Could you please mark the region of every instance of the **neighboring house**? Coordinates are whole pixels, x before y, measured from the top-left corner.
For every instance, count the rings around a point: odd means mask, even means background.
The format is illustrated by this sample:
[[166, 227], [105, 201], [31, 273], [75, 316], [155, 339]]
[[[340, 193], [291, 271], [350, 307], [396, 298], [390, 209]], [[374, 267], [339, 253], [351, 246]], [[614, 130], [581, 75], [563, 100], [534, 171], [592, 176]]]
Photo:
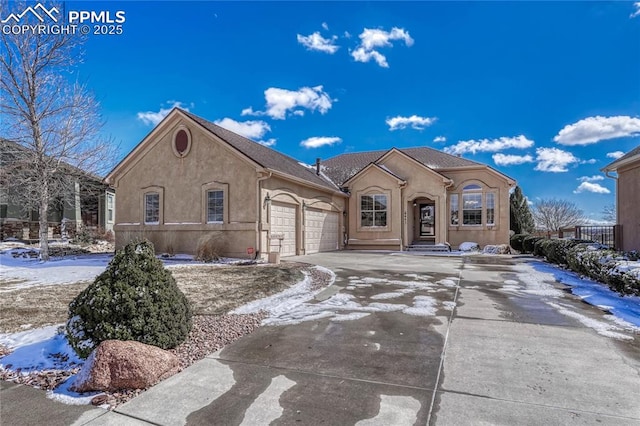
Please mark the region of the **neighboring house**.
[[177, 107], [107, 176], [106, 181], [114, 187], [118, 196], [116, 232], [116, 244], [119, 248], [130, 239], [143, 236], [154, 242], [159, 251], [195, 253], [198, 239], [208, 232], [223, 231], [225, 236], [225, 255], [240, 257], [262, 256], [277, 250], [284, 256], [334, 250], [343, 248], [403, 250], [414, 242], [459, 244], [465, 241], [474, 241], [483, 245], [509, 242], [509, 190], [515, 183], [512, 179], [484, 165], [428, 148], [414, 148], [340, 155], [314, 166], [307, 166], [290, 157], [238, 135]]
[[[620, 249], [624, 251], [640, 250], [640, 145], [623, 156], [609, 164], [601, 170], [608, 176], [616, 179], [616, 204], [617, 224], [621, 226], [622, 237]], [[617, 173], [617, 177], [611, 176], [613, 172]]]
[[[87, 173], [67, 164], [62, 164], [60, 173], [68, 173], [69, 179], [69, 190], [63, 195], [51, 200], [48, 218], [49, 226], [49, 238], [60, 238], [66, 236], [72, 238], [79, 226], [84, 226], [90, 229], [100, 229], [104, 231], [112, 231], [115, 220], [115, 193], [103, 182], [102, 178]], [[0, 241], [10, 237], [25, 240], [39, 240], [39, 215], [37, 210], [30, 210], [20, 203], [20, 197], [16, 196], [16, 192], [23, 189], [2, 181], [0, 188]], [[18, 171], [10, 171], [12, 167], [28, 149], [17, 143], [0, 138], [0, 165], [5, 173], [1, 175], [2, 180], [9, 180], [16, 177], [11, 175]]]

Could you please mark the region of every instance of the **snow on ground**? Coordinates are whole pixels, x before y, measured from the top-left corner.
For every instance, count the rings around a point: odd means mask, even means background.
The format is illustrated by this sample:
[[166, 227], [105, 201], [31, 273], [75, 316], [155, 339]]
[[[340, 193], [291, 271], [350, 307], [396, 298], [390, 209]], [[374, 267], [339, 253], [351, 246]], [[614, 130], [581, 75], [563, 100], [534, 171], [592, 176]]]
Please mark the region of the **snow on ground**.
[[3, 281], [16, 281], [15, 284], [4, 286], [1, 291], [6, 291], [43, 285], [66, 284], [92, 280], [104, 270], [113, 256], [109, 254], [91, 254], [54, 258], [47, 262], [43, 262], [36, 258], [22, 257], [13, 257], [12, 253], [21, 253], [27, 250], [18, 248], [0, 251], [0, 275]]
[[[44, 285], [56, 285], [71, 284], [86, 281], [93, 281], [98, 275], [104, 271], [113, 257], [113, 254], [86, 254], [61, 257], [53, 257], [49, 262], [43, 262], [38, 259], [22, 255], [26, 252], [38, 251], [37, 249], [20, 247], [8, 248], [0, 251], [0, 276], [7, 284], [0, 287], [0, 292], [10, 291]], [[167, 268], [171, 269], [201, 265], [208, 265], [215, 267], [244, 263], [247, 259], [223, 258], [214, 263], [202, 263], [194, 260], [192, 255], [180, 254], [170, 257], [159, 257]]]
[[[550, 302], [546, 303], [555, 308], [560, 313], [564, 315], [575, 319], [587, 327], [594, 329], [599, 334], [605, 336], [623, 340], [634, 340], [631, 336], [618, 332], [623, 330], [623, 328], [613, 324], [593, 319], [574, 311], [571, 306], [567, 305]], [[639, 332], [640, 330], [636, 327]]]
[[[81, 367], [85, 361], [78, 357], [68, 343], [64, 334], [58, 331], [61, 325], [55, 325], [13, 334], [0, 334], [0, 343], [12, 349], [12, 353], [0, 359], [0, 368], [16, 371], [26, 374], [30, 372], [52, 370], [70, 370]], [[81, 393], [73, 392], [69, 389], [76, 375], [72, 375], [61, 385], [54, 390], [47, 391], [47, 397], [66, 404], [77, 405], [87, 405], [91, 403], [91, 399], [102, 392]]]
[[611, 290], [604, 284], [585, 278], [581, 278], [576, 273], [561, 269], [556, 266], [541, 262], [536, 262], [530, 264], [535, 273], [552, 277], [552, 281], [556, 281], [571, 287], [571, 292], [590, 304], [598, 307], [609, 312], [615, 317], [640, 328], [640, 297], [636, 296], [622, 296], [618, 293]]
[[[0, 359], [0, 367], [7, 369], [10, 365], [11, 370], [21, 370], [25, 372], [38, 370], [69, 369], [82, 365], [84, 361], [78, 357], [68, 343], [65, 334], [58, 332], [60, 325], [56, 325], [14, 334], [0, 334], [0, 343], [12, 349], [12, 353]], [[60, 356], [51, 356], [56, 354]]]
[[[375, 312], [401, 312], [409, 315], [424, 316], [435, 316], [438, 309], [438, 301], [433, 297], [417, 295], [413, 297], [412, 307], [402, 303], [384, 303], [379, 301], [393, 299], [410, 294], [419, 289], [428, 291], [447, 290], [439, 287], [451, 287], [456, 286], [457, 278], [449, 277], [436, 283], [422, 280], [432, 277], [411, 275], [407, 277], [418, 279], [415, 281], [405, 281], [380, 278], [351, 276], [344, 290], [353, 291], [363, 288], [376, 289], [382, 286], [393, 286], [402, 288], [394, 288], [392, 292], [387, 291], [375, 294], [367, 298], [361, 295], [357, 297], [347, 292], [340, 292], [325, 300], [318, 302], [313, 300], [314, 294], [310, 293], [308, 284], [304, 281], [281, 293], [245, 305], [231, 312], [240, 314], [255, 312], [262, 310], [269, 312], [269, 316], [263, 320], [263, 325], [291, 325], [326, 318], [332, 321], [345, 321], [361, 319]], [[442, 303], [442, 309], [451, 310], [455, 305]]]

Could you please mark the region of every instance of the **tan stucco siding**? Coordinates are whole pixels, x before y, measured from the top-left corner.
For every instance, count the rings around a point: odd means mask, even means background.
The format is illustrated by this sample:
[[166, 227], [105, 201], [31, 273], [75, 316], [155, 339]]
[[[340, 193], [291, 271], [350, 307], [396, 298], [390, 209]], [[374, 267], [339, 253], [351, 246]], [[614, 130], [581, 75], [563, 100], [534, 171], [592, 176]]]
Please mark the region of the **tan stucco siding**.
[[[448, 241], [454, 248], [467, 241], [476, 242], [482, 246], [493, 244], [509, 244], [510, 219], [509, 212], [509, 183], [499, 174], [483, 168], [464, 170], [449, 170], [441, 172], [453, 181], [453, 185], [447, 190], [447, 199], [446, 214], [448, 230]], [[483, 202], [482, 225], [464, 225], [462, 219], [462, 195], [464, 187], [472, 184], [478, 185], [482, 188]], [[492, 227], [486, 224], [486, 193], [495, 193], [495, 223]], [[458, 225], [452, 225], [450, 219], [450, 202], [452, 194], [458, 194], [460, 216]]]
[[[348, 242], [349, 248], [358, 249], [374, 248], [398, 250], [402, 248], [402, 210], [401, 203], [402, 197], [401, 188], [404, 184], [388, 173], [375, 167], [371, 167], [349, 182], [349, 190], [351, 194], [349, 201], [349, 229]], [[387, 224], [383, 227], [361, 227], [361, 199], [362, 195], [387, 195]]]
[[618, 224], [622, 225], [622, 250], [628, 251], [635, 250], [640, 250], [640, 160], [639, 160], [618, 169], [617, 192], [617, 219]]
[[[146, 146], [115, 179], [118, 202], [116, 206], [116, 242], [119, 247], [133, 235], [143, 234], [155, 243], [158, 251], [173, 250], [179, 252], [194, 253], [200, 236], [211, 231], [229, 231], [226, 242], [228, 255], [246, 254], [246, 248], [255, 247], [257, 227], [257, 172], [255, 167], [219, 141], [192, 124], [175, 120], [163, 126], [163, 132], [156, 135], [156, 139], [147, 141]], [[220, 223], [207, 223], [207, 206], [206, 195], [208, 190], [224, 190], [224, 220]], [[158, 224], [144, 225], [144, 195], [147, 191], [160, 193], [160, 220]], [[186, 157], [178, 158], [173, 152], [173, 134], [177, 126], [183, 124], [191, 131], [191, 149]]]

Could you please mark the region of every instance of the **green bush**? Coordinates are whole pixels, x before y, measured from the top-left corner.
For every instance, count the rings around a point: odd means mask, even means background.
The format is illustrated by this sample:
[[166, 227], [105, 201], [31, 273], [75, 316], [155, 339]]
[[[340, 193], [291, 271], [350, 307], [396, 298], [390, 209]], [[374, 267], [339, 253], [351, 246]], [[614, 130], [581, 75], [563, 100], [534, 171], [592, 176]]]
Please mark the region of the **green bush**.
[[543, 237], [534, 236], [532, 235], [528, 235], [523, 239], [522, 244], [522, 252], [525, 253], [533, 253], [534, 251], [534, 246], [536, 242], [543, 239]]
[[536, 256], [540, 257], [544, 257], [544, 248], [549, 240], [550, 239], [544, 238], [542, 238], [534, 243], [533, 248], [533, 254]]
[[[550, 239], [540, 245], [540, 248], [545, 258], [550, 262], [562, 265], [567, 264], [567, 255], [569, 250], [580, 243], [594, 243], [588, 240], [564, 239]], [[534, 251], [535, 249], [535, 243], [534, 245]]]
[[70, 303], [67, 327], [68, 341], [80, 357], [86, 358], [97, 345], [105, 340], [134, 340], [165, 349], [173, 348], [185, 340], [191, 327], [191, 308], [185, 296], [177, 286], [172, 275], [155, 256], [153, 245], [147, 241], [133, 241], [117, 252], [105, 271]]
[[529, 234], [514, 234], [510, 239], [510, 245], [513, 249], [518, 251], [521, 252], [523, 251], [523, 241], [527, 236], [528, 238]]

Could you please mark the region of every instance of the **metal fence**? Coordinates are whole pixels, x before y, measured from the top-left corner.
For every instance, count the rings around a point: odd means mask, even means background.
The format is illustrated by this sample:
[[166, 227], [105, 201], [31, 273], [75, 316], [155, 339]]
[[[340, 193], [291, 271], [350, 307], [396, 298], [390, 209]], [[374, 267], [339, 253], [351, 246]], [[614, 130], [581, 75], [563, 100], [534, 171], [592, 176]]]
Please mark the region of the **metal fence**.
[[609, 226], [577, 226], [573, 229], [562, 230], [565, 236], [573, 231], [574, 235], [573, 236], [578, 239], [589, 240], [612, 247], [614, 249], [619, 249], [621, 245], [621, 225], [611, 225]]

